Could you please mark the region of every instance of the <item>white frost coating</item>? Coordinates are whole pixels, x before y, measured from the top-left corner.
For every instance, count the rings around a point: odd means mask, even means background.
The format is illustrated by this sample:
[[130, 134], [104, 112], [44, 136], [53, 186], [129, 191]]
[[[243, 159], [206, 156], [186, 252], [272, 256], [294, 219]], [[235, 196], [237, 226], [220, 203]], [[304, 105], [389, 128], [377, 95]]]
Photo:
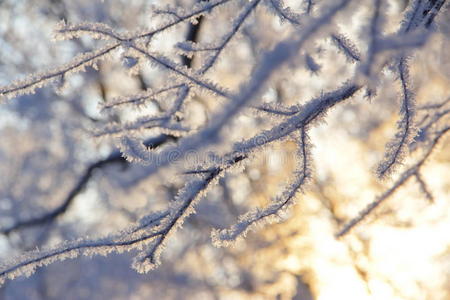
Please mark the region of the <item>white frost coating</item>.
[[282, 195], [277, 198], [267, 207], [263, 209], [256, 208], [244, 215], [240, 216], [238, 222], [229, 229], [215, 230], [212, 233], [213, 243], [217, 246], [226, 246], [244, 236], [250, 231], [265, 224], [280, 221], [280, 214], [287, 210], [294, 202], [295, 197], [298, 191], [302, 189], [309, 179], [311, 175], [310, 150], [310, 143], [309, 138], [306, 133], [306, 127], [319, 120], [331, 108], [338, 103], [354, 95], [360, 88], [352, 83], [346, 83], [341, 87], [334, 91], [313, 99], [303, 106], [298, 108], [297, 114], [269, 130], [264, 131], [258, 135], [245, 141], [235, 144], [233, 153], [242, 153], [247, 155], [255, 150], [268, 144], [274, 141], [278, 141], [291, 135], [297, 133], [299, 143], [299, 147], [298, 151], [300, 159], [299, 165], [295, 173], [295, 179], [285, 190]]
[[131, 34], [129, 39], [137, 39], [148, 38], [163, 32], [172, 27], [183, 22], [187, 21], [196, 22], [196, 18], [203, 15], [208, 14], [215, 9], [231, 1], [232, 0], [218, 0], [205, 2], [207, 1], [196, 2], [188, 12], [183, 9], [167, 7], [164, 11], [165, 14], [170, 14], [176, 17], [173, 20], [167, 21], [153, 30], [140, 32], [140, 33]]
[[266, 4], [270, 10], [273, 14], [279, 17], [282, 22], [287, 22], [296, 25], [301, 25], [300, 21], [301, 15], [292, 11], [291, 8], [287, 7], [285, 9], [285, 6], [282, 0], [266, 0]]
[[[138, 226], [134, 226], [129, 229], [118, 234], [96, 239], [80, 239], [75, 241], [63, 243], [57, 247], [47, 250], [37, 250], [26, 254], [20, 257], [14, 259], [1, 266], [0, 277], [0, 283], [2, 283], [7, 279], [13, 279], [18, 276], [28, 276], [35, 272], [36, 268], [58, 261], [76, 257], [80, 255], [90, 256], [95, 255], [106, 255], [112, 252], [120, 253], [136, 249], [140, 249], [160, 233], [152, 227], [144, 231], [140, 230], [135, 230]], [[157, 229], [156, 223], [152, 226]]]
[[[144, 40], [150, 38], [156, 34], [163, 32], [180, 23], [207, 13], [211, 10], [224, 4], [231, 0], [219, 0], [213, 1], [197, 3], [192, 7], [191, 11], [187, 12], [182, 16], [173, 21], [168, 22], [150, 31], [140, 31], [123, 36], [117, 33], [105, 24], [91, 23], [84, 23], [71, 25], [67, 25], [63, 22], [59, 23], [56, 28], [55, 39], [69, 39], [81, 36], [83, 34], [88, 34], [95, 38], [106, 39], [113, 39], [114, 42], [99, 49], [77, 56], [69, 63], [53, 70], [34, 74], [28, 78], [23, 80], [18, 80], [7, 86], [0, 87], [0, 99], [4, 98], [8, 99], [16, 97], [21, 95], [33, 93], [37, 88], [41, 88], [62, 76], [66, 76], [72, 73], [84, 71], [87, 66], [94, 66], [100, 59], [106, 59], [111, 52], [121, 46], [128, 48], [132, 46], [139, 52], [144, 52], [143, 55], [148, 54], [142, 49], [137, 47], [134, 41]], [[151, 60], [166, 67], [190, 80], [196, 84], [200, 84], [202, 87], [222, 96], [227, 95], [224, 91], [210, 83], [199, 80], [187, 72], [180, 69], [178, 65], [171, 61], [162, 57], [150, 56]]]
[[380, 178], [387, 178], [403, 160], [408, 149], [408, 145], [413, 141], [416, 131], [414, 123], [415, 107], [415, 100], [409, 84], [409, 72], [406, 60], [406, 58], [401, 58], [398, 67], [400, 79], [402, 98], [402, 103], [400, 113], [402, 117], [397, 124], [398, 130], [393, 140], [392, 140], [387, 144], [384, 158], [377, 168], [377, 173]]
[[262, 0], [251, 0], [247, 5], [240, 14], [233, 22], [231, 29], [222, 39], [218, 46], [216, 46], [214, 51], [212, 55], [207, 59], [203, 66], [199, 69], [199, 73], [202, 74], [206, 73], [215, 63], [226, 46], [230, 41], [237, 33], [244, 22], [260, 2]]
[[[96, 132], [95, 137], [122, 135], [131, 132], [157, 128], [161, 130], [161, 132], [169, 132], [178, 136], [189, 131], [189, 129], [183, 126], [181, 123], [173, 121], [175, 114], [179, 112], [184, 102], [187, 98], [189, 94], [189, 86], [183, 84], [163, 89], [155, 93], [148, 91], [131, 97], [119, 98], [114, 100], [113, 104], [108, 104], [107, 108], [119, 105], [133, 103], [138, 103], [144, 100], [150, 96], [155, 96], [161, 93], [166, 92], [177, 87], [178, 92], [177, 96], [174, 100], [172, 105], [165, 113], [155, 116], [148, 117], [146, 116], [124, 124], [113, 123], [106, 125], [103, 129]], [[121, 146], [123, 146], [125, 156], [135, 157], [134, 156], [135, 151], [132, 149], [137, 149], [137, 143], [130, 143], [130, 141], [126, 138], [122, 140]], [[143, 157], [148, 157], [148, 152], [145, 156], [143, 151], [139, 156], [143, 159]], [[127, 152], [127, 148], [132, 151], [129, 153]], [[141, 162], [145, 163], [145, 159]]]
[[360, 61], [361, 59], [361, 55], [355, 44], [348, 37], [341, 33], [338, 34], [333, 34], [332, 33], [331, 38], [334, 43], [342, 52], [346, 57], [349, 61]]
[[[415, 101], [413, 93], [410, 86], [408, 63], [409, 58], [405, 53], [397, 60], [397, 70], [401, 87], [401, 107], [400, 112], [401, 118], [397, 124], [398, 130], [394, 137], [386, 146], [386, 151], [383, 160], [377, 168], [377, 174], [379, 178], [383, 179], [387, 178], [394, 172], [396, 167], [402, 162], [408, 149], [408, 145], [412, 142], [416, 132], [414, 121], [415, 111]], [[439, 5], [440, 1], [432, 2], [425, 4], [425, 2], [417, 1], [413, 4], [411, 9], [406, 15], [399, 33], [406, 36], [421, 26], [424, 25], [424, 10], [431, 9], [428, 5]], [[424, 36], [427, 33], [423, 32]]]
[[[155, 91], [148, 89], [145, 91], [129, 96], [116, 97], [112, 101], [108, 102], [102, 103], [101, 110], [108, 110], [112, 109], [116, 107], [127, 105], [133, 105], [138, 107], [143, 104], [149, 100], [154, 100], [159, 102], [156, 98], [161, 95], [173, 91], [171, 90], [179, 89], [185, 85], [179, 84], [177, 85], [172, 85]], [[162, 101], [164, 100], [159, 100]]]
[[326, 93], [318, 97], [311, 100], [305, 104], [297, 108], [298, 112], [277, 125], [268, 130], [265, 130], [252, 138], [235, 144], [233, 148], [235, 152], [242, 153], [248, 153], [256, 149], [274, 141], [279, 140], [286, 137], [300, 128], [311, 125], [311, 123], [319, 121], [329, 109], [338, 103], [352, 96], [360, 87], [351, 83], [346, 83], [341, 87], [332, 92]]
[[215, 169], [203, 175], [202, 175], [200, 179], [195, 179], [190, 181], [185, 184], [184, 188], [180, 190], [174, 202], [171, 203], [166, 217], [161, 225], [161, 235], [156, 238], [147, 248], [136, 257], [133, 263], [133, 268], [139, 272], [144, 273], [154, 269], [161, 263], [160, 257], [162, 252], [164, 249], [168, 239], [180, 228], [188, 216], [195, 212], [194, 208], [200, 199], [206, 194], [209, 189], [219, 178], [223, 169]]
[[120, 145], [120, 149], [123, 154], [122, 154], [128, 161], [133, 162], [144, 162], [149, 160], [150, 153], [144, 145], [141, 140], [132, 137], [126, 136], [125, 136], [121, 138]]
[[[264, 84], [269, 78], [273, 72], [297, 54], [302, 45], [315, 33], [323, 26], [331, 21], [333, 16], [346, 6], [351, 0], [342, 0], [329, 8], [326, 12], [316, 19], [312, 19], [310, 23], [301, 30], [286, 40], [277, 44], [274, 49], [266, 53], [262, 58], [257, 68], [253, 73], [249, 82], [241, 87], [239, 92], [232, 96], [230, 102], [223, 107], [220, 112], [211, 117], [212, 122], [206, 127], [194, 135], [181, 139], [176, 147], [171, 147], [161, 152], [157, 157], [158, 165], [152, 165], [147, 171], [149, 175], [152, 174], [161, 167], [163, 167], [170, 163], [184, 158], [187, 153], [206, 146], [217, 141], [219, 133], [223, 126], [245, 106], [256, 97], [258, 96]], [[178, 158], [174, 161], [170, 156], [174, 151], [180, 154]]]
[[54, 37], [55, 40], [70, 40], [76, 38], [80, 38], [81, 36], [86, 34], [90, 36], [95, 39], [111, 40], [112, 39], [121, 39], [121, 36], [117, 33], [109, 26], [103, 23], [89, 23], [85, 22], [76, 24], [67, 24], [63, 21], [60, 21], [55, 28]]
[[131, 44], [130, 47], [138, 52], [154, 64], [159, 67], [163, 70], [168, 70], [174, 75], [180, 78], [180, 80], [188, 80], [188, 83], [196, 87], [201, 90], [212, 92], [213, 94], [221, 96], [226, 98], [230, 97], [227, 91], [221, 87], [216, 84], [209, 81], [205, 79], [197, 73], [189, 69], [185, 66], [177, 63], [167, 57], [158, 54], [150, 53], [141, 45]]
[[212, 238], [214, 245], [219, 247], [223, 246], [227, 246], [239, 239], [245, 237], [248, 232], [264, 225], [281, 221], [282, 219], [280, 215], [287, 211], [289, 207], [295, 204], [295, 198], [298, 192], [302, 190], [305, 184], [309, 181], [311, 174], [310, 150], [311, 146], [305, 128], [302, 127], [296, 137], [298, 140], [298, 153], [299, 161], [298, 166], [294, 174], [294, 179], [292, 183], [288, 185], [281, 195], [273, 200], [270, 205], [263, 209], [257, 208], [239, 217], [238, 222], [229, 229], [218, 230], [216, 229], [212, 231]]
[[[345, 235], [368, 216], [379, 206], [388, 199], [412, 177], [416, 177], [416, 179], [420, 180], [420, 176], [419, 174], [422, 167], [429, 158], [433, 152], [437, 147], [438, 144], [443, 137], [450, 132], [450, 126], [449, 126], [437, 131], [436, 131], [434, 136], [431, 140], [424, 155], [420, 159], [420, 160], [402, 173], [400, 175], [396, 181], [391, 185], [391, 187], [373, 201], [368, 204], [364, 209], [360, 211], [358, 215], [349, 221], [342, 228], [337, 234], [336, 232], [336, 237], [341, 237]], [[433, 196], [430, 194], [427, 195], [427, 191], [423, 191], [425, 192], [427, 198]], [[422, 186], [419, 182], [419, 188], [426, 188], [426, 185]]]
[[251, 107], [258, 111], [266, 113], [279, 116], [291, 116], [299, 112], [299, 107], [295, 106], [288, 107], [284, 107], [282, 104], [264, 103], [262, 104], [257, 106], [253, 106]]
[[22, 95], [34, 93], [36, 89], [41, 88], [56, 80], [62, 76], [66, 77], [74, 73], [85, 71], [85, 68], [99, 62], [99, 60], [105, 59], [115, 50], [120, 46], [120, 43], [112, 43], [94, 51], [79, 55], [72, 59], [72, 61], [62, 66], [48, 71], [34, 74], [23, 80], [18, 80], [7, 86], [0, 87], [0, 100], [3, 98], [10, 99]]
[[[53, 80], [63, 79], [66, 75], [89, 66], [95, 67], [100, 59], [107, 57], [116, 48], [124, 49], [122, 57], [132, 57], [130, 66], [135, 72], [141, 64], [150, 62], [169, 74], [169, 84], [154, 91], [149, 90], [135, 95], [116, 98], [104, 106], [105, 110], [129, 104], [137, 106], [150, 99], [158, 102], [167, 101], [163, 113], [144, 117], [125, 124], [109, 124], [99, 134], [121, 136], [122, 153], [130, 160], [151, 165], [146, 175], [153, 173], [158, 167], [183, 158], [188, 153], [216, 142], [223, 127], [246, 106], [280, 117], [270, 129], [260, 132], [251, 138], [234, 144], [232, 151], [223, 155], [214, 154], [214, 161], [202, 162], [185, 172], [186, 183], [166, 210], [150, 214], [142, 218], [129, 229], [116, 235], [97, 239], [86, 239], [65, 243], [53, 249], [28, 254], [4, 265], [0, 272], [0, 281], [22, 274], [30, 274], [39, 266], [79, 255], [89, 255], [128, 251], [134, 248], [138, 253], [132, 266], [140, 272], [147, 272], [160, 264], [160, 256], [168, 240], [194, 211], [197, 203], [208, 190], [226, 173], [241, 166], [260, 149], [273, 142], [295, 137], [299, 141], [298, 154], [300, 160], [290, 183], [267, 207], [253, 210], [239, 218], [237, 223], [229, 229], [214, 231], [213, 235], [216, 245], [225, 245], [243, 236], [251, 230], [266, 223], [279, 221], [311, 176], [309, 144], [305, 129], [317, 124], [334, 105], [354, 95], [362, 87], [351, 81], [332, 92], [323, 94], [300, 106], [287, 107], [267, 104], [251, 104], [260, 94], [274, 72], [289, 61], [300, 57], [298, 53], [308, 53], [306, 41], [312, 38], [317, 39], [322, 37], [318, 32], [351, 1], [328, 1], [332, 7], [322, 6], [324, 14], [316, 18], [293, 12], [279, 0], [264, 0], [281, 19], [295, 25], [300, 25], [300, 16], [303, 24], [294, 34], [261, 56], [261, 60], [255, 66], [249, 80], [233, 93], [207, 79], [205, 74], [217, 61], [230, 41], [235, 37], [261, 1], [255, 0], [234, 3], [229, 0], [199, 2], [189, 9], [169, 8], [154, 11], [163, 19], [150, 29], [118, 34], [106, 25], [87, 23], [71, 25], [61, 24], [58, 31], [59, 38], [68, 39], [87, 34], [95, 38], [109, 40], [111, 44], [77, 58], [72, 62], [53, 71], [39, 74], [31, 78], [0, 89], [1, 96], [10, 97], [31, 92]], [[391, 50], [399, 57], [399, 74], [403, 93], [402, 116], [397, 137], [387, 153], [387, 158], [383, 166], [388, 172], [400, 162], [401, 157], [413, 137], [412, 122], [413, 103], [408, 80], [406, 55], [400, 51], [412, 47], [417, 47], [426, 42], [426, 36], [414, 29], [422, 25], [427, 27], [442, 0], [428, 1], [433, 6], [424, 6], [424, 2], [416, 1], [404, 30], [397, 35], [381, 36], [376, 14], [382, 12], [381, 1], [377, 0], [374, 17], [370, 23], [373, 53]], [[176, 54], [170, 57], [150, 50], [154, 35], [174, 29], [176, 25], [195, 21], [202, 15], [212, 18], [223, 12], [214, 8], [229, 2], [227, 14], [236, 10], [226, 33], [209, 44], [186, 42], [177, 44], [178, 52], [189, 55], [199, 56], [205, 64], [196, 69], [177, 63]], [[228, 102], [207, 117], [212, 120], [196, 133], [191, 134], [178, 117], [188, 97], [205, 91], [220, 99], [225, 98]], [[174, 135], [190, 135], [179, 142], [178, 146], [163, 148], [161, 152], [153, 155], [151, 143], [144, 142], [134, 136], [135, 130], [139, 133], [147, 129], [160, 133], [169, 132]], [[439, 112], [434, 114], [424, 123], [421, 130], [423, 142], [429, 142], [436, 133], [434, 125], [450, 113], [439, 106]], [[351, 41], [343, 35], [332, 35], [333, 40], [350, 61], [361, 61], [361, 55]], [[405, 181], [401, 182], [370, 205], [348, 228], [353, 226], [368, 214]], [[433, 198], [417, 168], [405, 175], [415, 178], [426, 197]], [[306, 56], [306, 67], [317, 72], [320, 66], [310, 56]], [[307, 14], [311, 13], [312, 1], [307, 1]]]

